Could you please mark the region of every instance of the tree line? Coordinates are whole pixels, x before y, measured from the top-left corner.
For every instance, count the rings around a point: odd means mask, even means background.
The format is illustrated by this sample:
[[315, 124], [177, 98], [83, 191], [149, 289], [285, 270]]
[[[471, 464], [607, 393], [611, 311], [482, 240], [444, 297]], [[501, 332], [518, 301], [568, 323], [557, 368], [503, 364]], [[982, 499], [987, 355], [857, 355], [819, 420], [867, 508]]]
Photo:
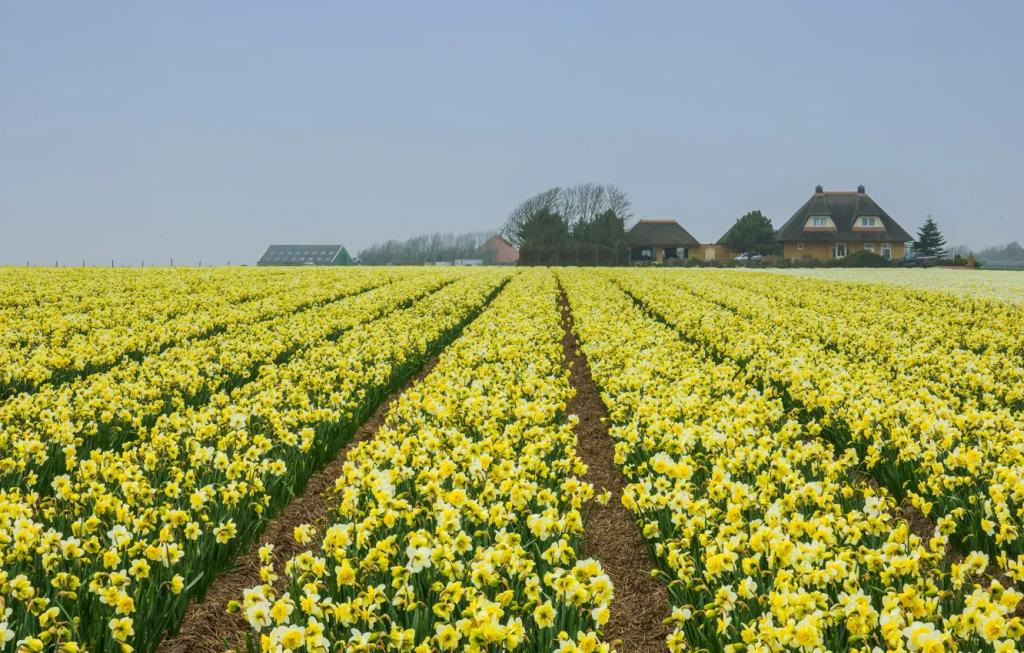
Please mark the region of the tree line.
[[633, 216], [632, 205], [626, 193], [614, 185], [590, 182], [569, 187], [553, 187], [536, 194], [521, 202], [509, 215], [500, 233], [511, 243], [520, 249], [520, 264], [582, 264], [615, 265], [629, 260], [624, 250], [624, 233]]
[[385, 265], [390, 264], [435, 262], [479, 258], [476, 251], [479, 246], [495, 234], [492, 230], [465, 233], [440, 232], [418, 236], [404, 240], [390, 240], [370, 246], [360, 251], [358, 257], [363, 265]]
[[983, 249], [978, 252], [979, 257], [986, 259], [1005, 261], [1024, 261], [1024, 248], [1016, 241], [1003, 245], [994, 246]]

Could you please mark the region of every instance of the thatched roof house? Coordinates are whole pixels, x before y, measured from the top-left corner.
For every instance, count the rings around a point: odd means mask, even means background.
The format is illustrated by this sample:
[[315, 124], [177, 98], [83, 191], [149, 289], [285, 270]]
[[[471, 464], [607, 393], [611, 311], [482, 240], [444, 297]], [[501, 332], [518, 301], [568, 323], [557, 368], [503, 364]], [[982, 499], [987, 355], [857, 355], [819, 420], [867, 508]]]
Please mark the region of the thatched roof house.
[[645, 261], [662, 262], [666, 260], [688, 258], [690, 250], [700, 247], [700, 243], [675, 220], [648, 220], [639, 220], [625, 235], [625, 243], [630, 248], [630, 261]]
[[858, 251], [870, 251], [892, 259], [903, 258], [905, 243], [914, 239], [867, 194], [863, 185], [855, 192], [843, 191], [825, 191], [819, 184], [813, 194], [779, 230], [777, 238], [783, 245], [783, 255], [790, 258], [841, 258]]

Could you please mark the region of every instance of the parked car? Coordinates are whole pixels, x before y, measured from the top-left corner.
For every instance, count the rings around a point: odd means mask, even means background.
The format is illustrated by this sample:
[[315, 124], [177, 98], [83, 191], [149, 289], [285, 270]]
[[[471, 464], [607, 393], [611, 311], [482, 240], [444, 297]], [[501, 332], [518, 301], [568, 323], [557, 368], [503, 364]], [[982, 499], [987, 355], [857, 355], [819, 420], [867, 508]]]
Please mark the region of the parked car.
[[932, 255], [917, 254], [910, 250], [905, 258], [898, 262], [897, 265], [901, 267], [930, 267], [936, 265], [939, 261], [939, 257]]
[[737, 256], [732, 260], [739, 261], [758, 261], [762, 260], [763, 256], [759, 253], [755, 252], [746, 252]]

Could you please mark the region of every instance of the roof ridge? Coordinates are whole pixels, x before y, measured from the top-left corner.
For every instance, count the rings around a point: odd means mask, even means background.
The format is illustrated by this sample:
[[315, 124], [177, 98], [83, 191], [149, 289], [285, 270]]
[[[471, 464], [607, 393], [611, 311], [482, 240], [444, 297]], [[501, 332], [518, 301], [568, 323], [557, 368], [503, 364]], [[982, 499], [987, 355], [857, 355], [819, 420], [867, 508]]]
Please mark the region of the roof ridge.
[[853, 230], [856, 226], [858, 218], [860, 214], [859, 208], [862, 194], [858, 191], [852, 213], [850, 217], [849, 216], [850, 221], [847, 227], [848, 230]]

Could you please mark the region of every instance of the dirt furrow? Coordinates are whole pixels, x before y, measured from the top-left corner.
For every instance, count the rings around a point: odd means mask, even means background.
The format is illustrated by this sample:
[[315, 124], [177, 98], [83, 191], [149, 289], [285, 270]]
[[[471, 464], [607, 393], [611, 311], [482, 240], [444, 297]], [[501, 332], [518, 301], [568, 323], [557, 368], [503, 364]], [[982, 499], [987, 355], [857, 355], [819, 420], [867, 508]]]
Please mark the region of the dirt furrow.
[[570, 366], [570, 381], [576, 392], [568, 407], [568, 412], [580, 418], [576, 428], [578, 454], [587, 465], [586, 480], [594, 485], [597, 494], [609, 490], [612, 496], [605, 506], [596, 501], [590, 502], [586, 526], [585, 553], [601, 562], [614, 587], [614, 598], [610, 608], [610, 618], [604, 629], [605, 638], [613, 643], [618, 653], [645, 653], [666, 650], [666, 638], [672, 628], [662, 623], [671, 613], [666, 587], [651, 575], [652, 565], [644, 542], [631, 514], [621, 503], [622, 491], [627, 482], [614, 463], [614, 446], [606, 424], [607, 413], [591, 375], [586, 359], [572, 330], [572, 315], [564, 296], [561, 300], [564, 327], [563, 344], [566, 359]]
[[327, 523], [329, 496], [350, 450], [360, 442], [373, 436], [382, 425], [389, 410], [402, 393], [430, 373], [439, 359], [435, 356], [416, 374], [379, 404], [370, 417], [358, 429], [352, 441], [341, 449], [333, 460], [310, 478], [304, 492], [292, 499], [284, 509], [266, 528], [256, 544], [245, 554], [237, 559], [235, 568], [221, 575], [209, 589], [203, 601], [190, 605], [178, 634], [163, 641], [157, 653], [216, 653], [233, 648], [244, 650], [245, 635], [252, 630], [242, 614], [227, 614], [228, 601], [241, 599], [243, 590], [261, 584], [259, 549], [266, 544], [274, 544], [274, 566], [280, 576], [287, 560], [307, 549], [310, 545], [299, 545], [294, 540], [293, 529], [300, 524], [314, 524], [322, 534]]

